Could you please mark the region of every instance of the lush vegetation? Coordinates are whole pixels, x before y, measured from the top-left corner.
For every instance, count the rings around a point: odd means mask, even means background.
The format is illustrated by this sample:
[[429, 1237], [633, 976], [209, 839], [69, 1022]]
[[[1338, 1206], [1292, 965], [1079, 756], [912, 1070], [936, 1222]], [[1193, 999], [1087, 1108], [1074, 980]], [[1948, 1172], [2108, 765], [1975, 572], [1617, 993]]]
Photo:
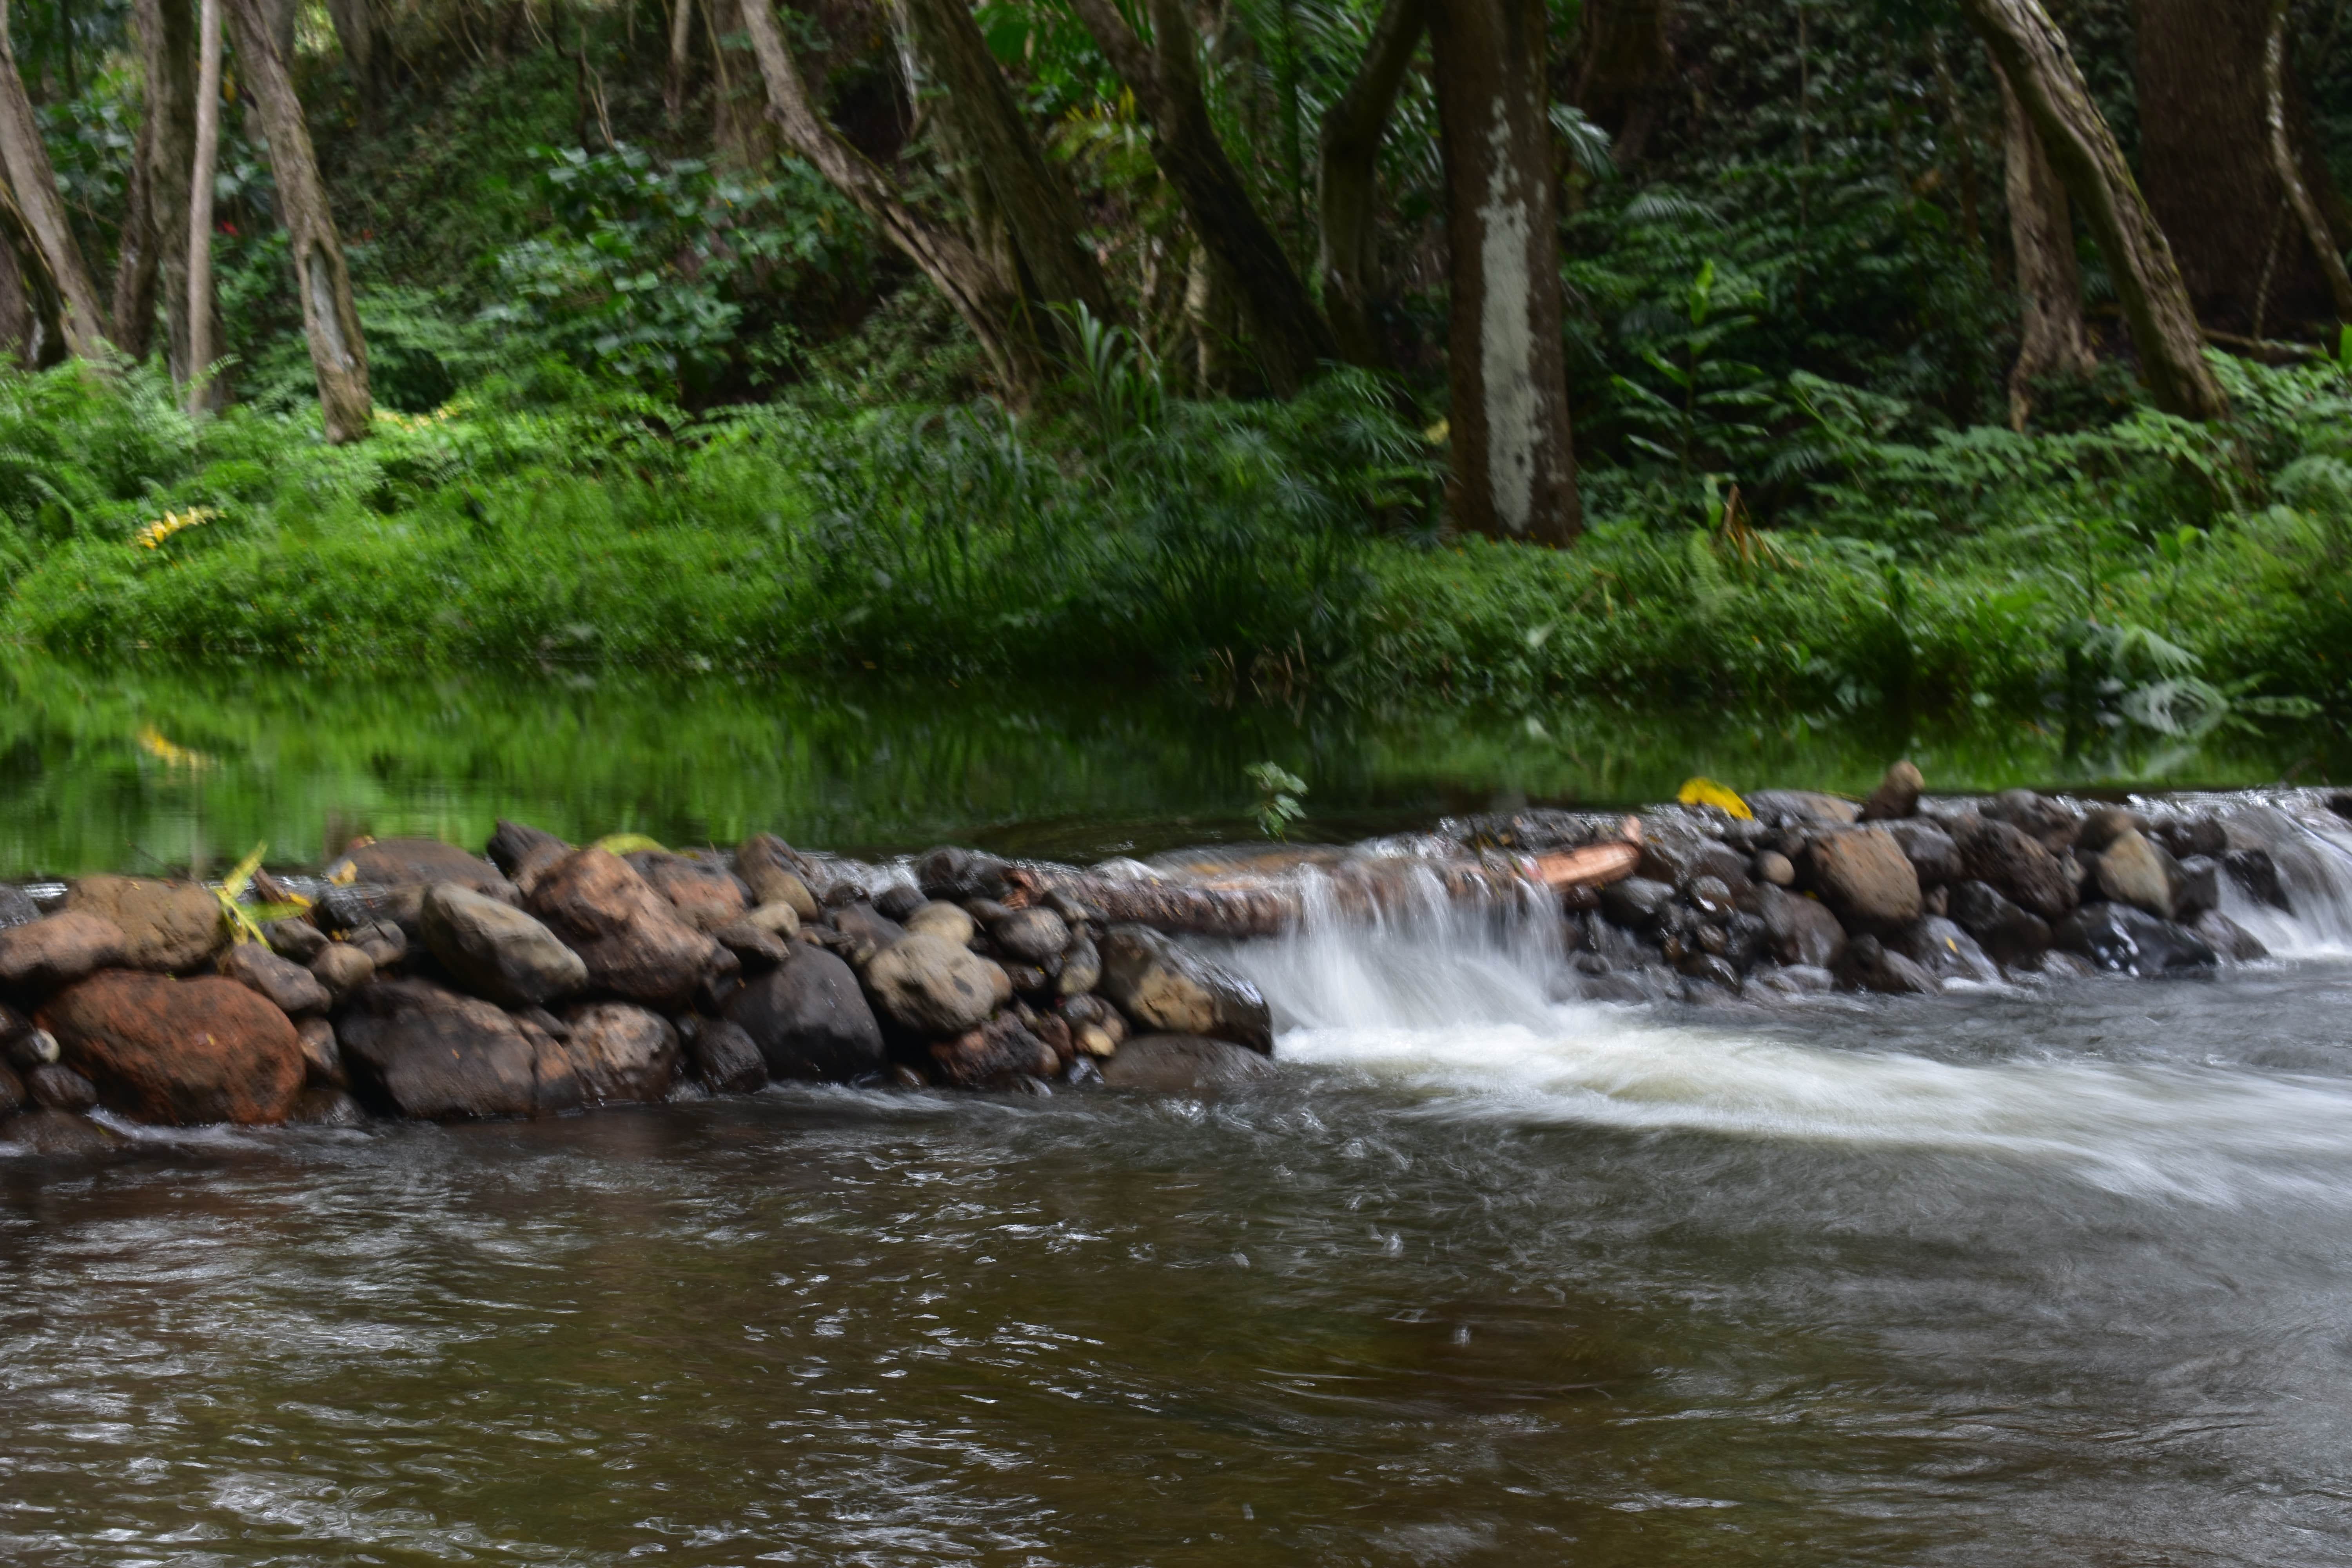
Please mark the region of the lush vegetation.
[[[1568, 697], [1820, 710], [2000, 706], [2084, 726], [2189, 731], [2352, 697], [2352, 380], [2325, 353], [2277, 366], [2217, 357], [2236, 417], [2200, 426], [2155, 412], [2114, 360], [2093, 384], [2051, 393], [2026, 430], [2001, 425], [2016, 311], [1998, 251], [1998, 111], [1981, 57], [1942, 6], [1722, 2], [1696, 7], [1680, 47], [1706, 102], [1668, 114], [1630, 171], [1582, 115], [1560, 106], [1570, 377], [1590, 532], [1557, 553], [1454, 535], [1445, 526], [1441, 215], [1429, 86], [1409, 81], [1382, 154], [1383, 245], [1399, 278], [1392, 373], [1338, 372], [1279, 401], [1181, 317], [1182, 221], [1108, 64], [1055, 6], [985, 6], [987, 37], [1087, 208], [1128, 327], [1072, 316], [1061, 380], [1017, 414], [993, 399], [974, 342], [845, 201], [760, 124], [749, 53], [730, 32], [667, 106], [656, 11], [583, 6], [481, 50], [450, 17], [415, 24], [397, 85], [362, 106], [315, 14], [296, 62], [352, 258], [379, 407], [370, 440], [323, 445], [266, 161], [236, 115], [224, 122], [222, 307], [236, 399], [221, 416], [192, 419], [155, 363], [0, 372], [0, 637], [75, 652], [257, 657], [333, 668], [513, 663], [877, 670], [964, 683], [1096, 671], [1147, 676], [1228, 696], [1475, 696], [1522, 707]], [[1219, 123], [1286, 246], [1311, 251], [1312, 123], [1345, 84], [1377, 6], [1334, 0], [1319, 6], [1235, 4], [1216, 80]], [[86, 247], [109, 255], [140, 92], [121, 13], [99, 7], [23, 53]], [[888, 37], [801, 18], [840, 120], [883, 102], [902, 163], [925, 153]], [[2316, 19], [2302, 48], [2322, 131], [2336, 126], [2334, 37]], [[2095, 66], [2119, 6], [2085, 3], [2069, 19]], [[2129, 142], [2129, 80], [2095, 68], [2094, 82]], [[1580, 7], [1554, 8], [1564, 50]], [[2095, 317], [2105, 286], [2085, 246]]]

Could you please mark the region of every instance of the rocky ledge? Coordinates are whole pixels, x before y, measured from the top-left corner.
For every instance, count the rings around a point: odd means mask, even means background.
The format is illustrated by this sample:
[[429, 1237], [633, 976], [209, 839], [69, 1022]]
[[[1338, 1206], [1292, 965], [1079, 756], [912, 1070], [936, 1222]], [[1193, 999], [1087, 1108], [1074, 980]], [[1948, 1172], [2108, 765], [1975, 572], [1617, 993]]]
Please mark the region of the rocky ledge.
[[121, 1141], [92, 1110], [152, 1124], [356, 1124], [371, 1117], [442, 1120], [528, 1117], [753, 1090], [776, 1079], [1048, 1093], [1055, 1082], [1191, 1092], [1265, 1076], [1275, 1047], [1268, 1005], [1249, 982], [1168, 936], [1169, 930], [1259, 937], [1316, 906], [1346, 915], [1437, 898], [1558, 921], [1570, 987], [1597, 1001], [1780, 999], [1836, 987], [1900, 994], [2032, 974], [2178, 974], [2263, 956], [2260, 943], [2220, 911], [2223, 879], [2284, 910], [2287, 899], [2271, 858], [2212, 817], [2149, 818], [2018, 791], [1976, 802], [1922, 802], [1920, 774], [1905, 762], [1865, 803], [1788, 791], [1617, 819], [1548, 811], [1455, 820], [1412, 843], [1083, 873], [946, 847], [887, 868], [802, 852], [764, 833], [733, 849], [679, 853], [618, 840], [583, 847], [502, 822], [481, 857], [432, 839], [360, 842], [316, 878], [261, 876], [248, 896], [301, 910], [263, 923], [199, 883], [97, 875], [40, 892], [0, 885], [0, 1150], [64, 1156], [101, 1151]]

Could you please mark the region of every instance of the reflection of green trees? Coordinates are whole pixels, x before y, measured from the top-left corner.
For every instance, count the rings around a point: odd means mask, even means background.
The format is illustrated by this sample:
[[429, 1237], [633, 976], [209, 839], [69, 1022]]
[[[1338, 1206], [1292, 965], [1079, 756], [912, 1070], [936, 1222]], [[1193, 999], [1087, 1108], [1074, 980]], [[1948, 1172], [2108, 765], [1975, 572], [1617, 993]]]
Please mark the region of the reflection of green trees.
[[1352, 836], [1518, 799], [1622, 803], [1664, 798], [1692, 773], [1751, 788], [1771, 784], [1864, 791], [1891, 755], [1909, 751], [1938, 788], [1994, 788], [2021, 782], [2256, 783], [2305, 754], [2305, 735], [2225, 740], [2196, 752], [2142, 752], [2069, 763], [2056, 738], [2008, 721], [1948, 736], [1675, 716], [1642, 721], [1584, 710], [1538, 717], [1453, 710], [1380, 716], [1221, 707], [1138, 690], [800, 686], [710, 677], [575, 679], [514, 673], [350, 678], [233, 667], [196, 674], [74, 666], [20, 652], [0, 657], [0, 869], [21, 872], [219, 864], [266, 838], [277, 864], [316, 861], [333, 836], [419, 832], [478, 846], [502, 815], [578, 837], [631, 828], [669, 842], [730, 841], [761, 827], [814, 847], [914, 847], [949, 838], [1073, 858], [1250, 834], [1245, 764], [1272, 756], [1312, 784], [1310, 837]]

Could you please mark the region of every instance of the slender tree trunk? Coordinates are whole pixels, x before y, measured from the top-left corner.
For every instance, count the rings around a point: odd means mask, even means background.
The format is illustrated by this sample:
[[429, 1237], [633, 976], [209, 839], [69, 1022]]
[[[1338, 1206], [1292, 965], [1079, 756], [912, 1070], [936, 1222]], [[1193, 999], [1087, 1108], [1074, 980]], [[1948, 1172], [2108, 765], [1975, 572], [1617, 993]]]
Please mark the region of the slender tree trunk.
[[[2139, 169], [2150, 206], [2170, 239], [2193, 304], [2206, 323], [2237, 331], [2251, 331], [2261, 277], [2270, 271], [2269, 314], [2301, 323], [2330, 314], [2334, 301], [2315, 248], [2288, 246], [2273, 260], [2269, 241], [2281, 214], [2294, 205], [2270, 133], [2266, 53], [2271, 0], [2136, 0], [2135, 64], [2140, 121]], [[2290, 163], [2334, 231], [2330, 247], [2339, 249], [2347, 237], [2339, 196], [2303, 120], [2292, 66], [2281, 57], [2283, 113], [2293, 152]]]
[[326, 0], [326, 6], [353, 81], [363, 129], [373, 130], [378, 121], [381, 105], [381, 69], [374, 16], [369, 0]]
[[2272, 0], [2264, 58], [2265, 114], [2268, 148], [2274, 174], [2297, 217], [2326, 283], [2338, 324], [2352, 325], [2352, 279], [2314, 195], [2300, 168], [2292, 140], [2286, 84], [2286, 37], [2289, 19], [2288, 0]]
[[143, 112], [128, 175], [125, 206], [121, 227], [111, 312], [117, 347], [134, 361], [145, 359], [152, 346], [157, 298], [158, 259], [152, 174], [152, 147], [156, 133], [154, 106], [150, 102]]
[[189, 317], [190, 195], [196, 132], [197, 25], [193, 0], [140, 0], [138, 14], [150, 140], [147, 151], [147, 176], [152, 239], [166, 328], [165, 360], [174, 382], [184, 384], [191, 378]]
[[691, 29], [695, 7], [694, 0], [673, 0], [668, 38], [669, 51], [663, 97], [665, 121], [674, 132], [681, 125], [691, 57]]
[[1580, 510], [1567, 403], [1542, 0], [1443, 0], [1432, 16], [1450, 252], [1451, 307], [1449, 368], [1454, 514], [1458, 526], [1500, 538], [1565, 546], [1580, 531]]
[[1154, 39], [1149, 48], [1129, 26], [1113, 0], [1070, 0], [1070, 5], [1152, 123], [1154, 160], [1177, 194], [1195, 233], [1229, 278], [1251, 327], [1253, 344], [1269, 384], [1284, 395], [1296, 391], [1339, 354], [1336, 340], [1296, 268], [1258, 211], [1216, 134], [1201, 82], [1195, 26], [1181, 0], [1146, 0]]
[[84, 358], [94, 357], [110, 331], [98, 289], [75, 237], [8, 37], [6, 0], [0, 0], [0, 160], [24, 220], [59, 292], [64, 306], [61, 326], [69, 352]]
[[974, 334], [997, 377], [1015, 402], [1025, 401], [1041, 383], [1045, 371], [1032, 338], [1016, 320], [1020, 301], [1014, 284], [998, 275], [969, 241], [919, 215], [901, 198], [891, 177], [849, 142], [817, 110], [776, 19], [771, 0], [748, 0], [741, 10], [769, 99], [769, 114], [789, 143], [869, 218], [947, 299]]
[[2197, 320], [2165, 234], [2147, 207], [2062, 34], [2039, 0], [1961, 0], [1963, 10], [1991, 51], [2039, 133], [2046, 153], [2107, 262], [2146, 382], [2158, 407], [2185, 418], [2208, 419], [2227, 416], [2227, 399], [2205, 361]]
[[1641, 162], [1649, 134], [1656, 121], [1661, 92], [1674, 80], [1675, 64], [1668, 37], [1669, 0], [1585, 0], [1582, 56], [1577, 87], [1577, 101], [1591, 119], [1611, 133], [1612, 156], [1620, 168], [1630, 170]]
[[1084, 218], [1067, 185], [1045, 162], [972, 16], [968, 0], [903, 0], [919, 58], [942, 92], [935, 106], [951, 131], [951, 139], [988, 188], [988, 195], [1017, 255], [1023, 292], [1038, 306], [1084, 306], [1099, 320], [1111, 316], [1110, 294], [1097, 257], [1086, 238]]
[[2088, 377], [2096, 367], [2084, 321], [2080, 268], [2074, 247], [2071, 208], [2035, 131], [1998, 65], [1994, 68], [2002, 99], [2006, 193], [2021, 311], [2021, 347], [2008, 384], [2011, 427], [2023, 431], [2033, 411], [2032, 383], [2054, 377]]
[[269, 0], [227, 0], [226, 16], [234, 34], [245, 84], [258, 104], [266, 132], [281, 221], [288, 231], [327, 438], [336, 445], [363, 438], [371, 429], [372, 411], [364, 340], [352, 295], [349, 273], [299, 100], [270, 29]]
[[199, 68], [195, 92], [194, 139], [189, 203], [186, 321], [188, 333], [187, 407], [193, 416], [213, 402], [209, 384], [212, 363], [218, 356], [214, 333], [215, 316], [211, 249], [217, 167], [223, 54], [222, 0], [201, 0], [198, 26]]
[[6, 277], [14, 281], [17, 298], [9, 300], [8, 328], [18, 335], [21, 359], [28, 368], [43, 369], [63, 361], [68, 353], [62, 321], [66, 307], [29, 224], [6, 185], [0, 184], [0, 255], [6, 257]]
[[1339, 353], [1352, 363], [1377, 368], [1387, 363], [1376, 320], [1382, 292], [1378, 248], [1377, 158], [1400, 88], [1427, 26], [1432, 0], [1388, 0], [1378, 19], [1362, 61], [1345, 92], [1325, 115], [1319, 135], [1318, 189], [1320, 258], [1325, 308]]

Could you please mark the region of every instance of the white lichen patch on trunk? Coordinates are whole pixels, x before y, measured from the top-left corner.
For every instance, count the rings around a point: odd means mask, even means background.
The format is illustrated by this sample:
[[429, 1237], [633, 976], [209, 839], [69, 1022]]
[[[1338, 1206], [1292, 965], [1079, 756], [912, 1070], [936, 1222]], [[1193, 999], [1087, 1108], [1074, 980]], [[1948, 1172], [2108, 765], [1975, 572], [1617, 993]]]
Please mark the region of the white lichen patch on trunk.
[[1523, 534], [1530, 528], [1539, 428], [1538, 400], [1533, 374], [1532, 300], [1528, 264], [1530, 233], [1528, 199], [1517, 190], [1507, 107], [1499, 96], [1494, 101], [1487, 199], [1478, 211], [1480, 239], [1480, 381], [1486, 420], [1487, 477], [1496, 522], [1506, 534]]

